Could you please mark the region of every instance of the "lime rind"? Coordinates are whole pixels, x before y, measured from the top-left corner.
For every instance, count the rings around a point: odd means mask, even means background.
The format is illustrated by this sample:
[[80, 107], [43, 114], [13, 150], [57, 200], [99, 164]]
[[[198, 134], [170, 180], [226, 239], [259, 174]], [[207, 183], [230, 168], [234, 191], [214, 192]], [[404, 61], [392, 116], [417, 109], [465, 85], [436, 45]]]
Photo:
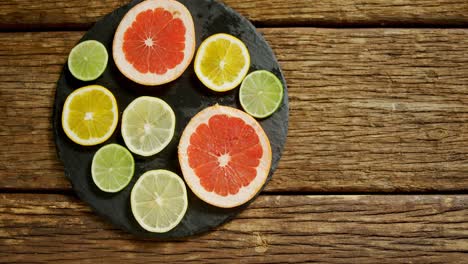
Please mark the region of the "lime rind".
[[153, 170], [145, 173], [138, 179], [133, 188], [131, 194], [131, 209], [135, 218], [142, 228], [150, 232], [163, 233], [170, 231], [178, 225], [183, 218], [186, 212], [188, 206], [187, 193], [184, 181], [175, 173], [165, 170]]
[[104, 73], [107, 66], [108, 60], [108, 54], [105, 46], [101, 42], [94, 40], [88, 40], [80, 43], [73, 48], [70, 53], [68, 60], [68, 67], [72, 75], [79, 80], [84, 81], [90, 81], [95, 80]]
[[257, 118], [265, 118], [271, 116], [280, 107], [283, 100], [284, 90], [282, 83], [273, 73], [265, 70], [259, 70], [248, 74], [242, 83], [239, 92], [240, 102], [244, 110], [249, 114]]
[[130, 182], [133, 176], [135, 164], [132, 154], [125, 148], [117, 144], [109, 144], [100, 148], [95, 154], [93, 158], [91, 169], [93, 181], [99, 189], [105, 192], [114, 193], [118, 192], [125, 188]]

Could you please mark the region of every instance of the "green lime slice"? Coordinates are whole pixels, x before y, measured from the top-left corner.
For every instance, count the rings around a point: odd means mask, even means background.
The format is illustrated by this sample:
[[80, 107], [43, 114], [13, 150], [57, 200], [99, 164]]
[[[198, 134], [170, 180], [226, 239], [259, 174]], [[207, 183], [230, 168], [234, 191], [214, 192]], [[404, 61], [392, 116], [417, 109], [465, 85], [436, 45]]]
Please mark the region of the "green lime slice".
[[143, 156], [150, 156], [158, 153], [162, 150], [169, 144], [173, 137], [175, 129], [176, 117], [171, 107], [164, 101], [156, 97], [142, 96], [131, 102], [124, 111], [122, 117], [122, 135], [126, 145], [133, 153]]
[[279, 79], [272, 73], [264, 70], [260, 70], [251, 73], [244, 79], [240, 88], [240, 102], [244, 110], [251, 115], [257, 118], [265, 118], [273, 114], [281, 105], [283, 98], [283, 86]]
[[95, 40], [88, 40], [80, 43], [73, 48], [70, 53], [68, 60], [68, 67], [72, 75], [76, 78], [83, 81], [91, 81], [96, 79], [103, 73], [106, 68], [108, 60], [108, 54], [105, 46], [101, 43]]
[[113, 193], [120, 191], [128, 185], [134, 174], [134, 159], [130, 152], [125, 148], [117, 144], [110, 144], [100, 148], [96, 153], [93, 158], [91, 169], [93, 180], [97, 187], [103, 191]]
[[153, 170], [145, 173], [138, 179], [133, 188], [131, 194], [131, 207], [133, 215], [139, 224], [146, 230], [150, 232], [161, 233], [167, 232], [177, 226], [184, 216], [188, 206], [187, 193], [185, 185], [182, 179], [174, 173], [166, 170]]

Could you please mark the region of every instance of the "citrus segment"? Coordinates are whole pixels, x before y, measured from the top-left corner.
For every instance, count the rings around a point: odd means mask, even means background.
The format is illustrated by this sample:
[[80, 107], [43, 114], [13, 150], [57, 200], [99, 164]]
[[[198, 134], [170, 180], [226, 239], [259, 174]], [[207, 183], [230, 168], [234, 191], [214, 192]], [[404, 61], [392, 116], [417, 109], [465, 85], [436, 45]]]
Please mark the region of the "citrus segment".
[[67, 136], [76, 143], [87, 146], [100, 144], [108, 139], [113, 133], [117, 125], [118, 119], [118, 109], [116, 100], [112, 93], [104, 87], [97, 85], [90, 85], [78, 89], [71, 93], [67, 98], [64, 105], [62, 115], [62, 126]]
[[[153, 10], [147, 10], [138, 14], [135, 21], [129, 29], [125, 33], [124, 37], [123, 50], [127, 59], [139, 72], [144, 73], [148, 72], [162, 74], [173, 68], [183, 61], [184, 55], [183, 51], [185, 46], [184, 38], [185, 32], [185, 26], [179, 18], [174, 18], [172, 14], [162, 8], [157, 8]], [[163, 26], [160, 28], [152, 27], [148, 27], [147, 31], [141, 31], [141, 29], [151, 23]]]
[[240, 84], [250, 68], [250, 57], [248, 49], [242, 41], [231, 35], [221, 33], [213, 35], [206, 39], [199, 47], [195, 60], [195, 73], [203, 84], [212, 90], [220, 92], [231, 90]]
[[252, 198], [262, 187], [268, 175], [271, 164], [271, 150], [268, 138], [258, 122], [242, 111], [229, 107], [215, 105], [200, 112], [189, 122], [182, 135], [179, 145], [179, 160], [184, 177], [188, 185], [196, 195], [206, 202], [216, 206], [229, 208], [243, 204]]
[[150, 156], [158, 153], [168, 145], [172, 139], [175, 128], [175, 115], [171, 107], [164, 101], [155, 97], [143, 96], [136, 99], [124, 110], [122, 118], [122, 135], [126, 145], [134, 153], [143, 156]]
[[108, 54], [105, 46], [101, 43], [95, 40], [88, 40], [80, 43], [73, 48], [70, 53], [68, 60], [68, 67], [72, 75], [76, 78], [83, 81], [89, 81], [97, 79], [105, 70], [108, 62]]
[[92, 176], [93, 180], [97, 187], [103, 191], [114, 193], [119, 191], [126, 187], [132, 178], [134, 171], [134, 159], [130, 152], [125, 148], [117, 144], [110, 144], [100, 148], [94, 155], [91, 168]]
[[182, 179], [177, 175], [169, 171], [163, 170], [155, 170], [144, 173], [138, 180], [133, 187], [131, 194], [131, 207], [133, 215], [139, 224], [147, 231], [161, 233], [168, 232], [179, 224], [186, 212], [188, 204], [186, 188]]
[[195, 48], [195, 34], [193, 21], [190, 13], [185, 6], [178, 2], [173, 0], [148, 0], [141, 3], [132, 8], [124, 17], [120, 23], [114, 36], [113, 49], [113, 56], [119, 70], [128, 78], [138, 83], [146, 85], [157, 85], [169, 82], [179, 77], [185, 70], [192, 60]]
[[264, 70], [260, 70], [251, 73], [244, 79], [240, 88], [239, 93], [240, 102], [244, 110], [251, 115], [258, 118], [265, 118], [273, 114], [281, 105], [283, 98], [283, 87], [280, 81], [273, 73]]

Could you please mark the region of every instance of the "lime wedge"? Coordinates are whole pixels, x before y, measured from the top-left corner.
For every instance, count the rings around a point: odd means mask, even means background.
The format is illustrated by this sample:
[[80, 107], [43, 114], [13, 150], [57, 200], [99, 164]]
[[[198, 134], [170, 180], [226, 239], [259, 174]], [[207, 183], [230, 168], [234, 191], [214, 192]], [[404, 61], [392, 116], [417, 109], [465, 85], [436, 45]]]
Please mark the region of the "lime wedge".
[[257, 118], [265, 118], [273, 114], [278, 109], [282, 102], [283, 98], [283, 86], [279, 79], [272, 73], [264, 70], [261, 70], [250, 73], [243, 81], [240, 90], [240, 102], [244, 110], [251, 115]]
[[130, 181], [134, 173], [134, 159], [130, 152], [125, 148], [117, 144], [110, 144], [100, 148], [96, 153], [93, 158], [91, 169], [93, 181], [101, 191], [114, 193], [119, 191], [126, 187]]
[[105, 46], [101, 43], [95, 40], [88, 40], [80, 43], [73, 48], [70, 53], [68, 60], [68, 67], [72, 75], [76, 78], [83, 81], [91, 81], [97, 79], [104, 71], [107, 65], [108, 59], [108, 54]]
[[133, 215], [139, 224], [147, 231], [159, 233], [165, 233], [177, 226], [185, 214], [188, 204], [186, 188], [182, 179], [174, 173], [166, 170], [153, 170], [145, 173], [138, 179], [133, 188], [131, 194], [131, 207]]
[[143, 156], [150, 156], [158, 153], [166, 147], [170, 142], [174, 134], [175, 126], [175, 115], [172, 109], [167, 103], [160, 99], [155, 97], [142, 96], [136, 99], [127, 106], [123, 113], [122, 120], [122, 135], [126, 145], [133, 153]]

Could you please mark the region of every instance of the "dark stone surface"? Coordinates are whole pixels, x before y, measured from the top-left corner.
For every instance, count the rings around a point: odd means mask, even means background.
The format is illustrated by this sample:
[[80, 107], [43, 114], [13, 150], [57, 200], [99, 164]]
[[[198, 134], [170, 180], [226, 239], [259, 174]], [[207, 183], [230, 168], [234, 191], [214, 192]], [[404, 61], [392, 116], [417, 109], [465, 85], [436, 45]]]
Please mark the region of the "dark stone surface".
[[[133, 82], [124, 77], [115, 66], [111, 52], [114, 33], [121, 19], [130, 8], [141, 1], [135, 1], [116, 10], [99, 21], [88, 31], [80, 41], [91, 39], [99, 40], [107, 47], [109, 54], [109, 63], [103, 75], [94, 82], [81, 82], [72, 77], [65, 65], [57, 86], [53, 119], [54, 134], [58, 155], [64, 165], [66, 177], [71, 181], [73, 188], [81, 199], [89, 204], [98, 214], [103, 216], [120, 228], [137, 236], [159, 239], [171, 239], [185, 237], [205, 232], [233, 218], [251, 202], [237, 208], [223, 209], [212, 206], [200, 200], [187, 187], [189, 204], [185, 217], [177, 227], [164, 234], [150, 233], [141, 228], [132, 215], [129, 198], [132, 188], [138, 177], [148, 170], [159, 169], [171, 170], [181, 176], [177, 155], [177, 145], [182, 132], [191, 117], [206, 107], [216, 104], [231, 106], [241, 109], [238, 99], [238, 88], [226, 93], [213, 93], [198, 80], [194, 72], [192, 63], [180, 78], [165, 85], [153, 87], [146, 87]], [[99, 190], [92, 181], [90, 170], [93, 155], [102, 145], [91, 147], [78, 146], [66, 137], [61, 126], [61, 118], [62, 108], [66, 98], [74, 89], [90, 84], [100, 84], [112, 91], [117, 100], [119, 108], [119, 124], [113, 136], [103, 144], [116, 143], [125, 146], [120, 131], [120, 119], [123, 111], [128, 104], [137, 97], [142, 95], [155, 96], [163, 99], [173, 108], [177, 119], [175, 135], [170, 144], [161, 152], [151, 157], [145, 158], [134, 155], [135, 159], [135, 174], [130, 184], [118, 194], [108, 194]], [[277, 166], [286, 140], [288, 125], [288, 98], [286, 84], [279, 65], [272, 51], [265, 40], [249, 21], [225, 5], [215, 1], [205, 0], [182, 0], [193, 16], [195, 26], [197, 49], [203, 39], [215, 33], [226, 33], [234, 35], [246, 43], [251, 55], [251, 67], [249, 72], [260, 69], [269, 70], [278, 76], [283, 83], [285, 91], [284, 101], [279, 110], [270, 117], [260, 122], [271, 142], [273, 157], [269, 180]]]

